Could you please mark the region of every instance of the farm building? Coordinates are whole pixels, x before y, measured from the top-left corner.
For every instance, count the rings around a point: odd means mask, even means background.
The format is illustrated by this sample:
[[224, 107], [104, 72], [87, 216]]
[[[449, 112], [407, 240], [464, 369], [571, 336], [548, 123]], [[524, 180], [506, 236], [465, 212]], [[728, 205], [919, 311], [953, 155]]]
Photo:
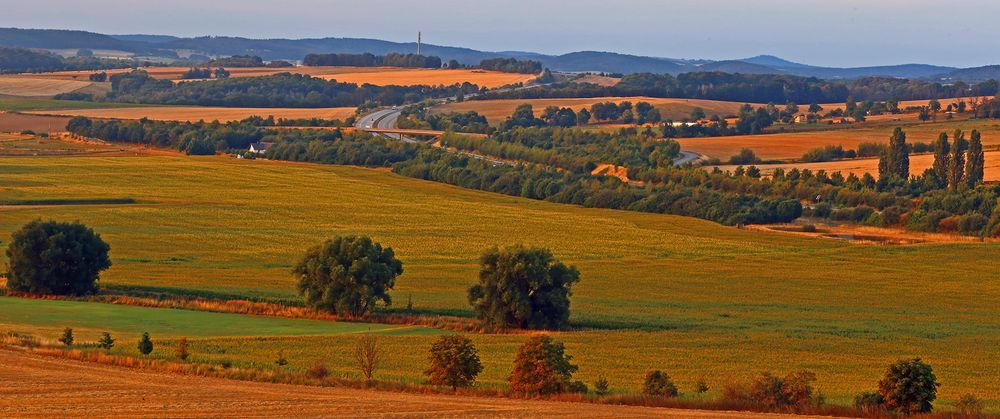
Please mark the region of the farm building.
[[266, 152], [268, 148], [269, 148], [274, 144], [269, 142], [256, 142], [250, 144], [248, 150], [253, 153], [258, 154], [262, 154]]

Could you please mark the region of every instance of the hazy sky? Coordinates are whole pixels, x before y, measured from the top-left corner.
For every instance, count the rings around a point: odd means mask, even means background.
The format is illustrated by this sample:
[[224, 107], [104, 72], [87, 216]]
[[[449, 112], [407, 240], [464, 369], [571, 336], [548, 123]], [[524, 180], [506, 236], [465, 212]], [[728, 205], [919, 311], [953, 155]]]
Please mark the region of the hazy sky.
[[582, 50], [596, 50], [665, 57], [723, 59], [770, 54], [805, 63], [829, 66], [853, 66], [910, 63], [914, 62], [956, 66], [974, 66], [1000, 63], [1000, 0], [849, 0], [827, 1], [797, 0], [716, 0], [678, 1], [630, 0], [519, 0], [497, 1], [457, 0], [166, 0], [162, 1], [120, 0], [0, 0], [0, 27], [80, 29], [104, 33], [151, 33], [183, 36], [226, 35], [260, 38], [360, 37], [402, 41], [414, 40], [417, 30], [423, 31], [425, 42], [493, 51], [518, 50], [556, 54]]

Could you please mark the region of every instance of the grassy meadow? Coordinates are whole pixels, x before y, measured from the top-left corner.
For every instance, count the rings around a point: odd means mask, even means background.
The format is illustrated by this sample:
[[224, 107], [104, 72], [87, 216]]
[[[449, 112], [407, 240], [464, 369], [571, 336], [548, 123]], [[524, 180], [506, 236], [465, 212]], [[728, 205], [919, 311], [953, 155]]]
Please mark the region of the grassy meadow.
[[[903, 246], [873, 246], [724, 227], [692, 218], [573, 207], [479, 192], [401, 177], [380, 170], [209, 157], [161, 157], [0, 157], [0, 201], [106, 199], [134, 198], [133, 204], [21, 206], [0, 207], [0, 247], [5, 247], [11, 231], [33, 218], [79, 220], [96, 229], [111, 246], [113, 267], [102, 276], [103, 285], [286, 300], [295, 299], [290, 267], [306, 248], [336, 234], [366, 234], [395, 249], [405, 268], [392, 295], [400, 308], [412, 297], [415, 311], [471, 316], [464, 290], [476, 280], [478, 255], [489, 246], [522, 243], [550, 247], [557, 257], [580, 268], [581, 281], [574, 289], [571, 321], [581, 330], [557, 334], [582, 368], [577, 376], [590, 384], [600, 373], [608, 376], [614, 389], [636, 391], [646, 369], [665, 369], [687, 393], [704, 376], [716, 393], [729, 378], [747, 377], [765, 370], [810, 369], [818, 375], [818, 386], [833, 402], [848, 403], [855, 393], [873, 388], [886, 365], [900, 357], [921, 356], [935, 367], [945, 405], [967, 392], [988, 400], [993, 411], [1000, 407], [1000, 360], [994, 357], [1000, 338], [997, 244], [934, 244]], [[335, 323], [329, 332], [301, 333], [261, 330], [251, 334], [188, 332], [206, 314], [164, 321], [161, 314], [134, 307], [133, 326], [109, 314], [77, 327], [131, 332], [160, 323], [163, 338], [191, 336], [195, 356], [270, 368], [280, 348], [297, 369], [321, 357], [342, 374], [350, 374], [348, 350], [352, 342]], [[431, 336], [414, 330], [413, 335], [386, 337], [392, 359], [383, 377], [420, 381]], [[503, 383], [522, 335], [476, 335], [487, 368], [482, 377], [486, 386]], [[0, 327], [55, 337], [75, 316], [20, 316], [11, 321], [3, 311], [47, 310], [48, 300], [15, 307], [0, 301]], [[134, 343], [121, 344], [120, 351], [134, 351]]]

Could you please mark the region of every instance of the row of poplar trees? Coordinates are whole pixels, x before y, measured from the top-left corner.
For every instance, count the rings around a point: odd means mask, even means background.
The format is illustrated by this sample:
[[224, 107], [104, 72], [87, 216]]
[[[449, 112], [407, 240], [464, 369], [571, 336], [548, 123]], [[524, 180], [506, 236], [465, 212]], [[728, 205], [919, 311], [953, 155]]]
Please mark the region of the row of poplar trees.
[[[930, 177], [940, 189], [958, 190], [966, 187], [974, 187], [984, 179], [985, 160], [980, 132], [973, 130], [967, 141], [963, 131], [956, 129], [953, 134], [951, 143], [947, 133], [942, 132], [934, 144], [934, 164], [924, 175]], [[904, 180], [910, 178], [909, 157], [910, 149], [906, 142], [905, 132], [900, 128], [896, 128], [887, 147], [880, 156], [879, 171], [880, 178], [895, 178]]]

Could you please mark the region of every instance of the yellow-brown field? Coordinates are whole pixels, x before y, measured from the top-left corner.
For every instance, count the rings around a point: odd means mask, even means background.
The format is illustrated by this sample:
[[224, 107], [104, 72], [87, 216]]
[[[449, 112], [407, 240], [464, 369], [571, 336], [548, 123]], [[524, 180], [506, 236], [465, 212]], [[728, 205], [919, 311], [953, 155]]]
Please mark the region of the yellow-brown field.
[[[51, 96], [62, 93], [67, 93], [86, 88], [94, 84], [88, 81], [82, 81], [62, 79], [56, 79], [41, 77], [13, 76], [0, 76], [0, 95], [19, 96], [35, 97], [42, 96]], [[86, 80], [85, 76], [82, 80]]]
[[[771, 175], [775, 169], [781, 168], [787, 171], [792, 168], [807, 169], [814, 171], [824, 170], [828, 173], [839, 171], [846, 176], [852, 173], [858, 176], [870, 173], [874, 176], [878, 177], [878, 158], [858, 159], [813, 163], [802, 163], [770, 164], [758, 165], [764, 175]], [[986, 165], [984, 179], [988, 181], [1000, 181], [1000, 151], [985, 152], [985, 159]], [[932, 166], [933, 160], [933, 154], [910, 155], [910, 174], [920, 175], [928, 168]], [[733, 170], [738, 166], [732, 165], [718, 166], [723, 170]]]
[[[423, 69], [388, 67], [358, 67], [320, 66], [314, 67], [298, 66], [285, 68], [266, 68], [262, 67], [240, 68], [227, 68], [232, 77], [247, 77], [264, 76], [287, 72], [346, 82], [361, 84], [410, 86], [415, 85], [448, 85], [467, 82], [490, 88], [511, 84], [528, 82], [537, 76], [530, 74], [507, 73], [472, 69]], [[49, 79], [68, 81], [86, 80], [93, 71], [68, 71], [12, 76], [16, 78]], [[190, 69], [189, 67], [143, 67], [152, 77], [175, 80]], [[131, 71], [131, 69], [107, 70], [108, 74], [117, 74]]]
[[140, 107], [93, 109], [52, 110], [26, 112], [35, 115], [80, 116], [95, 118], [132, 119], [148, 118], [154, 120], [186, 121], [193, 122], [201, 120], [225, 122], [241, 120], [250, 116], [254, 116], [296, 119], [304, 118], [345, 119], [355, 114], [355, 108], [344, 107], [336, 108], [242, 108], [187, 106], [174, 106], [166, 107], [152, 106], [150, 107]]
[[915, 142], [932, 143], [941, 132], [953, 132], [956, 128], [961, 129], [967, 133], [976, 128], [983, 134], [983, 144], [988, 148], [992, 146], [1000, 146], [1000, 123], [994, 120], [964, 120], [935, 123], [918, 123], [902, 121], [886, 121], [872, 125], [833, 130], [746, 136], [689, 138], [677, 138], [684, 150], [693, 151], [726, 161], [731, 156], [736, 154], [743, 148], [751, 148], [762, 160], [793, 160], [801, 158], [807, 151], [828, 145], [840, 145], [847, 149], [856, 149], [859, 144], [867, 142], [886, 143], [895, 127], [901, 126], [907, 134], [907, 141], [911, 143]]
[[[139, 416], [206, 417], [241, 417], [286, 416], [293, 410], [298, 417], [365, 417], [386, 415], [404, 417], [580, 417], [718, 418], [788, 417], [792, 415], [766, 415], [749, 413], [700, 411], [601, 404], [575, 403], [433, 394], [411, 394], [386, 391], [247, 382], [217, 378], [186, 376], [116, 367], [4, 350], [0, 350], [0, 379], [8, 385], [3, 393], [12, 397], [0, 397], [0, 416], [67, 417], [135, 417]], [[60, 397], [47, 397], [42, 403], [40, 390]]]
[[567, 107], [577, 110], [602, 102], [616, 102], [629, 101], [634, 104], [638, 102], [648, 102], [659, 110], [664, 119], [673, 119], [677, 120], [689, 117], [694, 108], [700, 107], [709, 115], [716, 114], [723, 116], [737, 113], [742, 104], [737, 102], [730, 102], [694, 99], [685, 99], [638, 97], [600, 97], [596, 98], [531, 99], [515, 99], [472, 101], [468, 101], [457, 103], [451, 103], [433, 108], [435, 112], [460, 112], [475, 111], [483, 115], [492, 123], [499, 123], [512, 114], [517, 106], [526, 103], [532, 105], [538, 116], [549, 106]]

